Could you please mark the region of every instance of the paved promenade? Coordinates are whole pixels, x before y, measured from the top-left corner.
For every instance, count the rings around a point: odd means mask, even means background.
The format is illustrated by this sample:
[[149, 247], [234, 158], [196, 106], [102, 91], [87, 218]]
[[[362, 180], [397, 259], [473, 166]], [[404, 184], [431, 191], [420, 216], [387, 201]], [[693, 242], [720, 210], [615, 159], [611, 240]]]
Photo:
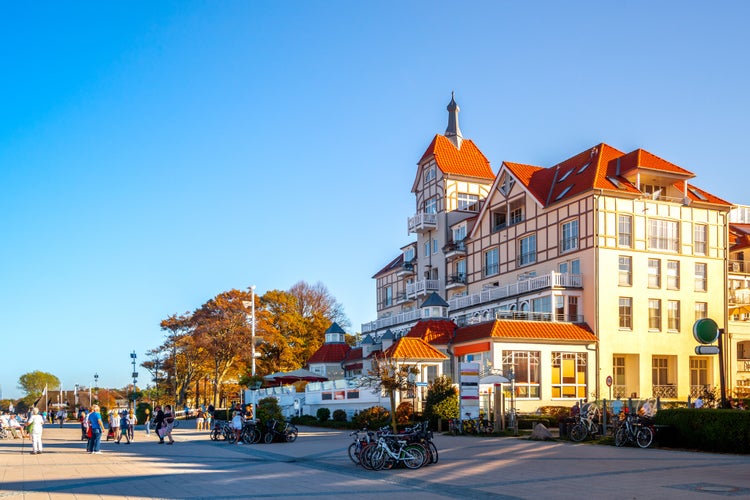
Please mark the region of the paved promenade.
[[483, 438], [435, 436], [440, 455], [439, 463], [417, 470], [367, 471], [351, 463], [345, 451], [349, 444], [348, 432], [302, 428], [297, 442], [237, 446], [210, 440], [207, 434], [183, 427], [175, 431], [176, 445], [158, 445], [154, 436], [147, 438], [142, 430], [136, 432], [136, 442], [130, 445], [104, 442], [102, 455], [87, 455], [77, 424], [45, 427], [43, 455], [31, 455], [29, 440], [0, 440], [0, 498], [44, 499], [71, 498], [203, 498], [356, 499], [515, 498], [628, 498], [714, 499], [725, 496], [750, 498], [750, 456], [726, 455], [550, 442], [542, 443], [510, 438]]

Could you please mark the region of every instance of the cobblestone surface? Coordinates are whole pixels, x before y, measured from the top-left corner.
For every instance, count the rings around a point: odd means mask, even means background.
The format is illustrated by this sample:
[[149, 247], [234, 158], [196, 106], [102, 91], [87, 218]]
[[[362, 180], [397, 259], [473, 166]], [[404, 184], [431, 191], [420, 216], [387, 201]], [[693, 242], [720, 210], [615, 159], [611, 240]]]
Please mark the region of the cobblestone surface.
[[368, 471], [352, 464], [347, 455], [348, 433], [303, 427], [296, 443], [237, 445], [210, 441], [207, 433], [194, 431], [188, 422], [174, 432], [177, 442], [173, 446], [157, 444], [157, 439], [138, 430], [133, 445], [104, 442], [101, 455], [88, 455], [76, 424], [49, 426], [44, 429], [44, 454], [31, 456], [29, 440], [0, 440], [0, 498], [48, 499], [67, 498], [287, 498], [406, 499], [414, 500], [442, 498], [651, 498], [708, 499], [720, 496], [750, 497], [750, 456], [745, 456], [551, 442], [534, 442], [520, 439], [435, 436], [440, 455], [439, 463], [416, 470]]

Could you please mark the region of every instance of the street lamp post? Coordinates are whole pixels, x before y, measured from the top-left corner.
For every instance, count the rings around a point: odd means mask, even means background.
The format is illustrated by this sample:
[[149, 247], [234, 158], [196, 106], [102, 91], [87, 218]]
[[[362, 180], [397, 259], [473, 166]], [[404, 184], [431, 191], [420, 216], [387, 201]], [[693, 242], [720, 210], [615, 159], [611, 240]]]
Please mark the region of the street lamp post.
[[97, 402], [99, 400], [98, 385], [98, 381], [99, 377], [98, 373], [95, 373], [94, 376], [94, 380], [95, 384], [94, 385], [96, 392], [96, 398]]
[[[255, 384], [256, 367], [255, 336], [256, 327], [255, 314], [255, 285], [250, 285], [251, 297], [250, 305], [251, 309], [251, 374], [253, 378], [253, 384]], [[251, 390], [252, 398], [252, 403], [253, 419], [255, 419], [256, 413], [256, 390]], [[246, 309], [248, 306], [247, 301], [243, 301], [243, 305]]]
[[134, 350], [130, 355], [132, 360], [133, 368], [132, 376], [133, 380], [133, 412], [136, 408], [136, 386], [138, 374], [136, 371], [136, 362], [137, 356]]

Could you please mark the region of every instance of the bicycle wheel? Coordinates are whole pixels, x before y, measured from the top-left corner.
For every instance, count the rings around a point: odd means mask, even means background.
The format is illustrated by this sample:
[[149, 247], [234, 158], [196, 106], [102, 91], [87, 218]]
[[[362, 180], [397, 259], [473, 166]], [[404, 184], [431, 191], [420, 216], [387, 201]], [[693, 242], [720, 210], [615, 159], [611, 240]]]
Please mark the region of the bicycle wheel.
[[372, 456], [375, 450], [376, 446], [372, 444], [366, 444], [362, 449], [359, 455], [360, 459], [360, 463], [365, 469], [369, 470], [373, 470], [372, 463]]
[[585, 439], [587, 435], [587, 431], [585, 427], [582, 423], [576, 423], [570, 431], [570, 437], [571, 441], [577, 442], [581, 442]]
[[636, 442], [640, 448], [648, 448], [651, 444], [653, 440], [653, 432], [650, 427], [641, 427], [638, 431], [636, 435]]
[[298, 435], [298, 431], [295, 429], [288, 429], [285, 433], [285, 440], [290, 443], [293, 442], [297, 439]]
[[432, 441], [427, 441], [427, 449], [430, 456], [430, 463], [434, 464], [438, 463], [438, 457], [439, 459], [438, 451], [435, 445]]
[[355, 443], [351, 443], [348, 449], [348, 453], [349, 457], [355, 464], [360, 465], [361, 463], [360, 452], [361, 454], [362, 448], [361, 443], [357, 442], [353, 442]]
[[264, 442], [267, 444], [273, 443], [272, 442], [274, 438], [274, 434], [271, 432], [267, 432], [264, 438]]
[[262, 433], [257, 427], [253, 429], [252, 439], [252, 443], [255, 444], [260, 443], [260, 442], [262, 438]]
[[210, 434], [210, 439], [216, 441], [218, 441], [221, 434], [220, 430], [218, 429], [213, 429]]
[[615, 446], [620, 447], [624, 446], [627, 443], [628, 439], [627, 435], [627, 431], [625, 427], [621, 427], [616, 430], [615, 436]]
[[408, 469], [417, 469], [423, 466], [426, 460], [424, 449], [421, 445], [417, 444], [405, 446], [402, 452], [401, 460]]
[[389, 458], [384, 450], [379, 446], [375, 446], [370, 453], [369, 460], [369, 464], [372, 470], [381, 470], [386, 466], [387, 458]]

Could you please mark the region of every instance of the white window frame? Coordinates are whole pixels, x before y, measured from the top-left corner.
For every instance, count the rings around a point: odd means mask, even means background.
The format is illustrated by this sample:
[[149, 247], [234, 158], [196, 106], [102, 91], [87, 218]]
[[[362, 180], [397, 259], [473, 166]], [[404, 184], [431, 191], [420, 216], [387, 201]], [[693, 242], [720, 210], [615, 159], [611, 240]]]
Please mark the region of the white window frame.
[[694, 227], [694, 253], [700, 255], [707, 255], [707, 248], [708, 226], [705, 224], [696, 224]]
[[524, 266], [536, 263], [537, 252], [536, 247], [536, 235], [533, 234], [528, 236], [524, 237], [519, 240], [519, 255], [518, 260], [519, 266]]
[[657, 250], [675, 252], [679, 251], [680, 240], [679, 233], [679, 225], [678, 221], [659, 219], [649, 219], [648, 224], [648, 246], [649, 250]]
[[695, 292], [707, 292], [707, 263], [695, 263]]
[[573, 251], [578, 249], [579, 237], [579, 227], [577, 218], [562, 223], [561, 228], [561, 241], [560, 243], [561, 253]]
[[479, 199], [478, 195], [466, 193], [457, 193], [457, 209], [463, 211], [469, 211], [474, 212], [478, 211], [478, 205]]
[[483, 259], [484, 263], [483, 270], [483, 274], [485, 277], [489, 276], [493, 276], [499, 274], [499, 248], [492, 248], [484, 253]]
[[619, 297], [619, 309], [618, 313], [619, 319], [619, 329], [624, 330], [632, 330], [633, 310], [633, 301], [632, 297]]
[[620, 286], [632, 286], [632, 257], [630, 256], [620, 255], [618, 258], [618, 263], [619, 275], [618, 282]]
[[680, 316], [681, 312], [680, 301], [676, 300], [669, 300], [667, 304], [668, 319], [667, 326], [667, 330], [671, 332], [679, 332], [681, 324], [681, 318]]
[[674, 290], [680, 290], [680, 261], [668, 260], [667, 262], [666, 277], [667, 281], [666, 283], [667, 289]]
[[436, 195], [425, 200], [424, 210], [425, 214], [437, 214], [438, 208], [438, 201]]
[[632, 215], [618, 215], [618, 246], [628, 248], [632, 248]]
[[[541, 398], [541, 376], [540, 372], [541, 368], [541, 351], [503, 351], [503, 370], [507, 375], [512, 369], [515, 379], [516, 399], [532, 400]], [[523, 371], [516, 368], [522, 364], [526, 365], [524, 369], [528, 377], [523, 376]], [[528, 378], [528, 380], [523, 380], [524, 378]]]
[[661, 331], [662, 327], [662, 303], [661, 299], [649, 298], [648, 301], [648, 321], [649, 331]]

